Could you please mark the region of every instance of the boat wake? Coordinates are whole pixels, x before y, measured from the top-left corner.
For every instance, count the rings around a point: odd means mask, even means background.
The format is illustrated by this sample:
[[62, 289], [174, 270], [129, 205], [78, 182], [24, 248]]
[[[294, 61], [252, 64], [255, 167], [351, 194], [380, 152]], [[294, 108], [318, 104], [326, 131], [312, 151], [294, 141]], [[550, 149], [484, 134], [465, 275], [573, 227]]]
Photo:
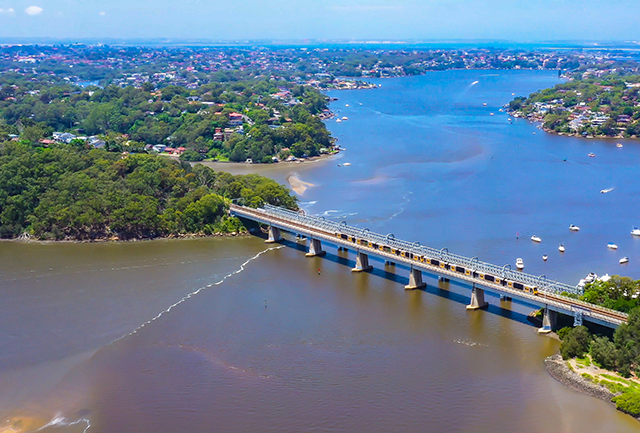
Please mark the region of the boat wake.
[[402, 199], [404, 200], [399, 206], [399, 210], [390, 216], [389, 220], [391, 220], [395, 218], [404, 212], [406, 208], [406, 205], [412, 200], [408, 197], [414, 193], [410, 190], [407, 194], [403, 195]]
[[457, 339], [452, 341], [455, 343], [465, 345], [471, 347], [489, 347], [488, 345], [466, 340]]
[[239, 269], [226, 275], [220, 280], [214, 283], [207, 284], [188, 294], [161, 312], [151, 319], [139, 326], [129, 333], [122, 336], [110, 342], [108, 345], [112, 344], [127, 337], [135, 334], [144, 327], [158, 319], [165, 314], [171, 311], [175, 307], [181, 304], [192, 297], [195, 296], [202, 291], [219, 285], [225, 282], [229, 278], [242, 272], [248, 264], [262, 255], [270, 251], [279, 249], [285, 247], [281, 245], [265, 249], [250, 258], [240, 265]]
[[82, 433], [86, 433], [91, 426], [91, 424], [89, 420], [85, 418], [81, 418], [75, 421], [70, 421], [66, 418], [60, 415], [61, 414], [56, 414], [52, 420], [43, 426], [34, 431], [41, 431], [45, 429], [50, 427], [65, 426], [72, 426], [84, 423], [86, 423], [86, 426]]

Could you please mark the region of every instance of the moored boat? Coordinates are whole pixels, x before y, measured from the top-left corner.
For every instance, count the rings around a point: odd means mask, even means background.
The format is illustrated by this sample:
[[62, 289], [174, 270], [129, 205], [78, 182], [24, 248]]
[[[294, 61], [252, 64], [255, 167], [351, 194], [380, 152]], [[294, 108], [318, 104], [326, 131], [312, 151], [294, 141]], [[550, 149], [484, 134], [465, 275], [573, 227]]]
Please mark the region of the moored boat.
[[541, 242], [541, 238], [539, 236], [535, 235], [534, 234], [531, 238], [532, 241], [537, 242]]
[[607, 193], [611, 192], [614, 188], [606, 188], [608, 189], [604, 189], [599, 192], [601, 193]]
[[610, 250], [614, 250], [618, 249], [618, 246], [615, 244], [611, 242], [607, 244], [607, 248], [612, 249]]
[[564, 244], [560, 243], [558, 249], [561, 252], [565, 252], [565, 248]]
[[543, 261], [547, 261], [548, 257], [547, 255], [543, 255], [542, 257]]
[[629, 258], [628, 257], [624, 257], [619, 260], [620, 265], [621, 264], [624, 264], [629, 262]]
[[569, 228], [569, 230], [573, 231], [577, 231], [576, 232], [580, 230], [580, 228], [579, 227], [572, 224], [571, 224]]
[[517, 258], [516, 263], [516, 268], [521, 270], [522, 269], [524, 268], [524, 263], [522, 258]]
[[631, 232], [630, 231], [631, 235], [636, 236], [640, 236], [640, 229], [636, 227], [633, 227], [632, 231]]
[[588, 156], [591, 157], [595, 157], [596, 156], [595, 153], [589, 153]]
[[618, 148], [622, 148], [623, 146], [623, 144], [621, 143], [617, 143], [616, 146]]

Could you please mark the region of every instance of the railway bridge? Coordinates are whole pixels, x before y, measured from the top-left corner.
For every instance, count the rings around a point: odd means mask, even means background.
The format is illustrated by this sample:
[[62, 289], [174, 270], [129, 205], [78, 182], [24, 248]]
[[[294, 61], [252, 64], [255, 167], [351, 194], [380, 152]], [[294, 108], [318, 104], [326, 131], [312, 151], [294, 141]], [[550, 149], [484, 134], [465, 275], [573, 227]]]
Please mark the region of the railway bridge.
[[554, 326], [557, 312], [574, 317], [574, 326], [581, 325], [583, 320], [614, 328], [627, 321], [627, 314], [578, 300], [573, 296], [582, 294], [581, 288], [511, 269], [509, 265], [499, 266], [451, 253], [445, 248], [439, 249], [423, 246], [419, 243], [396, 239], [393, 234], [384, 235], [372, 232], [367, 229], [350, 226], [343, 222], [338, 223], [321, 217], [307, 215], [302, 211], [295, 212], [284, 208], [268, 205], [257, 209], [231, 204], [230, 213], [235, 216], [268, 225], [269, 231], [267, 242], [279, 242], [283, 231], [309, 239], [308, 257], [324, 255], [323, 243], [356, 251], [356, 263], [353, 272], [365, 272], [372, 269], [368, 257], [373, 256], [393, 264], [401, 264], [409, 267], [409, 283], [404, 289], [418, 289], [426, 286], [422, 278], [423, 271], [435, 275], [444, 280], [454, 279], [470, 285], [472, 289], [470, 303], [466, 309], [473, 310], [484, 308], [488, 305], [484, 298], [484, 291], [488, 290], [508, 299], [515, 299], [544, 308], [543, 326], [537, 332], [549, 333]]

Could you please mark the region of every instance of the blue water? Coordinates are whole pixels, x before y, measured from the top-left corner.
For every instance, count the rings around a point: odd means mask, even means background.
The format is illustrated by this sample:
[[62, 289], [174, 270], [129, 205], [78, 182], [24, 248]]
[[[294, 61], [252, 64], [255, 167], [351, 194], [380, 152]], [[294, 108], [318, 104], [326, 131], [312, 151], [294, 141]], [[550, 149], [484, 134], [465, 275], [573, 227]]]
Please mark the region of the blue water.
[[[382, 86], [376, 90], [334, 91], [330, 95], [338, 98], [331, 107], [339, 117], [348, 116], [344, 122], [327, 121], [328, 127], [346, 151], [332, 163], [302, 173], [302, 180], [315, 184], [301, 198], [307, 211], [383, 233], [393, 232], [395, 236], [495, 263], [514, 266], [516, 258], [523, 257], [526, 272], [574, 284], [589, 272], [617, 274], [640, 278], [640, 239], [630, 236], [631, 226], [640, 226], [640, 189], [636, 167], [640, 160], [637, 140], [589, 140], [548, 134], [526, 120], [514, 119], [498, 110], [515, 96], [524, 95], [560, 83], [557, 73], [545, 71], [463, 71], [439, 71], [416, 77], [372, 80]], [[582, 230], [575, 234], [567, 229], [570, 224], [578, 225]], [[606, 249], [608, 241], [619, 245], [617, 252]], [[624, 256], [630, 256], [630, 264], [620, 265], [617, 261]], [[542, 238], [540, 245], [529, 241], [534, 233]], [[566, 251], [563, 255], [557, 248], [560, 242], [565, 244]], [[600, 189], [615, 187], [609, 194], [601, 194]], [[625, 148], [616, 148], [616, 142], [622, 142]], [[542, 261], [542, 254], [550, 256], [547, 262]], [[353, 165], [337, 167], [347, 161]]]

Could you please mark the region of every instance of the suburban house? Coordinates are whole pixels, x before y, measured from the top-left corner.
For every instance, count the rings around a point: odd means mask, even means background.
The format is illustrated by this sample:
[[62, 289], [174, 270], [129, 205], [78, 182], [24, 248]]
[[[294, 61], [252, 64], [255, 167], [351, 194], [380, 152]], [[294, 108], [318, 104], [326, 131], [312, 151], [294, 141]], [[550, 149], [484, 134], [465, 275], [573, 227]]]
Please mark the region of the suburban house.
[[243, 118], [242, 114], [241, 114], [234, 112], [229, 114], [229, 126], [239, 126], [243, 124]]

